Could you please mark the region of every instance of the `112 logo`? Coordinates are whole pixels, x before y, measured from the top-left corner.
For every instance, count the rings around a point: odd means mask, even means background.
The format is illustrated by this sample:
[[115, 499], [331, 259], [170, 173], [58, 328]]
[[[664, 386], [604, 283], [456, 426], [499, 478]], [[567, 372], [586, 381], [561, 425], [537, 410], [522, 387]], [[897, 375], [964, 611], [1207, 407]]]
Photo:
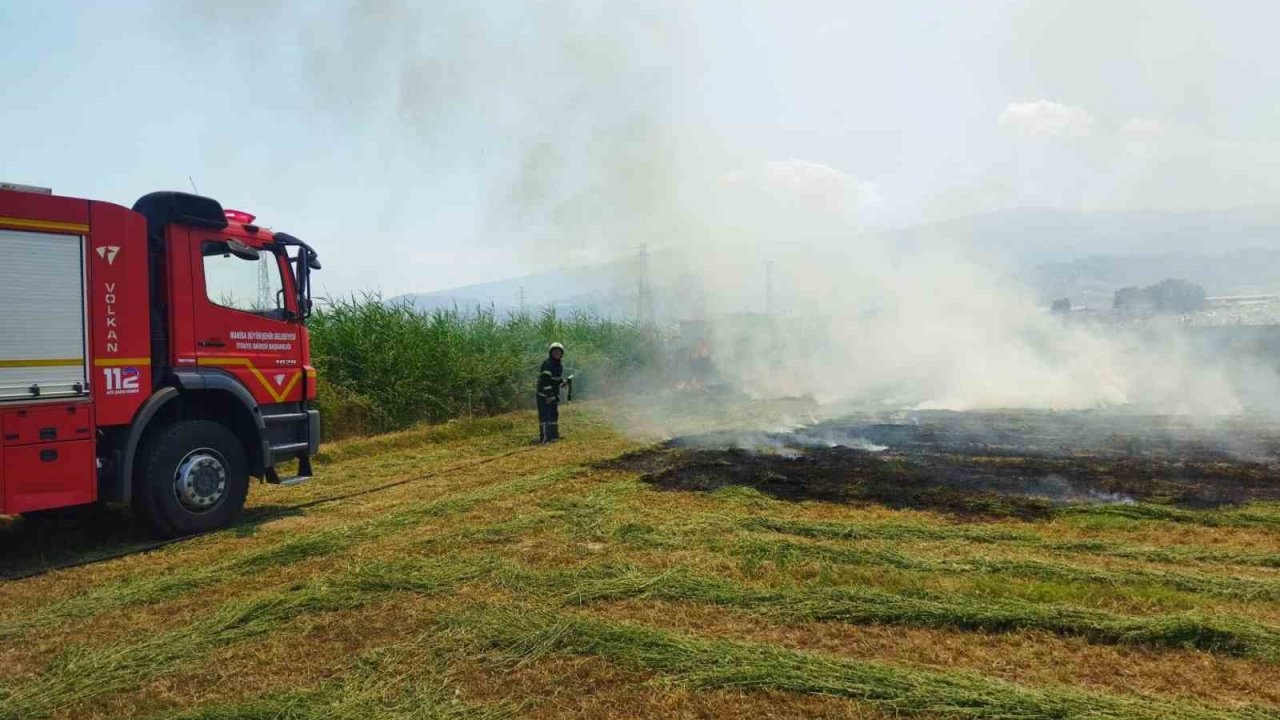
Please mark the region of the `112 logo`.
[[138, 392], [140, 373], [136, 367], [109, 367], [103, 368], [105, 385], [105, 389], [108, 394], [128, 394]]

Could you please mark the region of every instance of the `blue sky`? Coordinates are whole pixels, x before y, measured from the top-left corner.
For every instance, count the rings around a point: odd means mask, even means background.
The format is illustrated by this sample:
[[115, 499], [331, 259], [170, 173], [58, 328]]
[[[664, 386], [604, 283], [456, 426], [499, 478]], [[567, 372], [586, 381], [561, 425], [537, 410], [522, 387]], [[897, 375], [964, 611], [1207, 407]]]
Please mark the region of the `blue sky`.
[[1280, 17], [1277, 2], [1162, 0], [979, 2], [691, 2], [522, 4], [353, 0], [349, 3], [269, 2], [10, 2], [0, 2], [0, 68], [4, 90], [0, 179], [50, 186], [63, 193], [129, 204], [145, 191], [191, 187], [315, 243], [324, 255], [323, 285], [328, 292], [433, 290], [624, 253], [641, 241], [659, 244], [684, 231], [727, 177], [772, 194], [837, 195], [857, 208], [866, 227], [901, 225], [1015, 206], [1179, 209], [1277, 202], [1280, 189], [1280, 54], [1271, 35]]

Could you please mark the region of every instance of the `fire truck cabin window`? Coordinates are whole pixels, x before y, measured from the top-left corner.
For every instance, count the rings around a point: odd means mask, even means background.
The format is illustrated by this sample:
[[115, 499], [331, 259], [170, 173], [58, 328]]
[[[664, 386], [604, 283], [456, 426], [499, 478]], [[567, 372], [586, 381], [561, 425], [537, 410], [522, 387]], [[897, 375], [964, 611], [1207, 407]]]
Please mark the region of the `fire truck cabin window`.
[[244, 246], [233, 247], [224, 241], [208, 241], [203, 244], [202, 254], [207, 298], [216, 305], [278, 319], [285, 318], [283, 285], [277, 256], [269, 251], [260, 251], [255, 258], [251, 258], [252, 251]]

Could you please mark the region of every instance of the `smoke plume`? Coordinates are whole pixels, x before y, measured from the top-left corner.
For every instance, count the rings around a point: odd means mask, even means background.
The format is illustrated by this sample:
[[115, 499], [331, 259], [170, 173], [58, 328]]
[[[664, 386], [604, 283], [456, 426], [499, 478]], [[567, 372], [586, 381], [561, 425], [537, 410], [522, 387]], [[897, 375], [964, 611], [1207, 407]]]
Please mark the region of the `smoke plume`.
[[[1247, 397], [1276, 390], [1274, 373], [1262, 364], [1197, 354], [1179, 333], [1122, 333], [1048, 314], [995, 249], [968, 238], [920, 243], [881, 230], [895, 221], [877, 172], [859, 166], [837, 141], [807, 142], [800, 127], [790, 150], [776, 142], [752, 142], [765, 122], [743, 106], [732, 135], [702, 102], [710, 77], [704, 66], [712, 36], [700, 6], [668, 1], [511, 4], [352, 0], [323, 8], [282, 3], [267, 6], [257, 24], [293, 38], [301, 57], [301, 81], [315, 105], [365, 134], [386, 133], [378, 152], [419, 155], [424, 175], [465, 164], [484, 176], [485, 228], [522, 238], [531, 263], [627, 257], [647, 245], [655, 314], [666, 322], [698, 321], [684, 339], [707, 342], [716, 374], [753, 398], [805, 396], [822, 403], [852, 402], [927, 408], [1140, 408], [1148, 411], [1221, 414], [1248, 409]], [[1110, 172], [1126, 185], [1102, 188], [1112, 197], [1129, 197], [1151, 159], [1168, 126], [1134, 114], [1110, 119], [1079, 105], [1031, 95], [985, 109], [988, 137], [1014, 136], [1007, 163], [994, 163], [982, 182], [999, 204], [1047, 197], [1106, 206], [1088, 175]], [[763, 73], [738, 79], [839, 95], [859, 92], [845, 67], [831, 66], [824, 77], [787, 75], [788, 61], [765, 45], [757, 51]], [[820, 49], [840, 44], [819, 22], [821, 3], [796, 12]], [[777, 107], [771, 121], [785, 124], [789, 108]], [[928, 199], [944, 192], [930, 186], [915, 193]], [[721, 12], [716, 21], [731, 24], [744, 18]], [[630, 293], [638, 279], [626, 278], [618, 293]]]

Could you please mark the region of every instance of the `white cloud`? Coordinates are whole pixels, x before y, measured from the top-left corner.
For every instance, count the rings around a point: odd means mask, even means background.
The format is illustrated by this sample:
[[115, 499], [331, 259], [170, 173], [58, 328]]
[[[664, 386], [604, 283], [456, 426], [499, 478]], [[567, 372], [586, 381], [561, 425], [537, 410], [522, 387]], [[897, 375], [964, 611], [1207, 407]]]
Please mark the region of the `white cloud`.
[[998, 121], [1001, 127], [1007, 128], [1023, 137], [1086, 137], [1093, 133], [1095, 121], [1092, 115], [1083, 108], [1073, 107], [1046, 100], [1010, 103], [1001, 113]]
[[815, 206], [829, 210], [842, 210], [876, 207], [884, 203], [874, 183], [858, 180], [852, 176], [828, 165], [799, 159], [765, 162], [763, 173], [766, 187], [802, 199]]

